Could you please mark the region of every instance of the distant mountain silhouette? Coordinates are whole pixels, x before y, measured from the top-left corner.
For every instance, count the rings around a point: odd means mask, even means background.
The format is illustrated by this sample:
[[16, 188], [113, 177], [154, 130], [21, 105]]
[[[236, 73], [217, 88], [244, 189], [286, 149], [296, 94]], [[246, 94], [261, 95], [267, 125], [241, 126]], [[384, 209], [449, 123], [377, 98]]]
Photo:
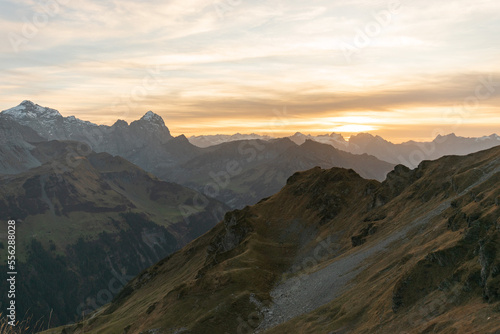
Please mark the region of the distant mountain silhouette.
[[301, 145], [296, 144], [287, 138], [266, 141], [258, 140], [234, 141], [206, 148], [204, 153], [184, 163], [169, 169], [164, 169], [164, 174], [160, 173], [160, 177], [166, 179], [171, 175], [178, 182], [221, 200], [234, 208], [241, 208], [249, 204], [255, 204], [261, 199], [277, 192], [285, 185], [287, 178], [295, 172], [309, 169], [316, 166], [324, 168], [339, 167], [352, 168], [365, 177], [382, 181], [394, 165], [368, 155], [356, 155], [336, 149], [329, 145], [308, 140]]
[[232, 135], [206, 135], [192, 136], [188, 138], [189, 142], [198, 147], [204, 148], [224, 143], [228, 142], [244, 140], [253, 140], [257, 139], [262, 140], [270, 140], [275, 138], [269, 136], [265, 136], [254, 134], [255, 133], [249, 134], [243, 134], [237, 133]]
[[454, 133], [444, 136], [439, 135], [431, 142], [419, 142], [411, 141], [399, 144], [394, 144], [385, 140], [379, 136], [374, 136], [370, 134], [363, 133], [350, 137], [349, 142], [349, 151], [353, 153], [365, 153], [376, 156], [380, 159], [393, 163], [406, 165], [408, 167], [415, 168], [422, 160], [434, 160], [446, 155], [464, 155], [500, 145], [500, 136], [494, 134], [487, 136], [476, 138], [457, 137]]
[[[394, 144], [380, 137], [367, 133], [361, 133], [351, 136], [347, 142], [340, 134], [334, 133], [314, 136], [303, 134], [298, 132], [288, 138], [300, 146], [307, 140], [328, 144], [338, 149], [356, 154], [367, 154], [372, 155], [382, 160], [395, 164], [403, 164], [411, 168], [417, 167], [420, 162], [424, 160], [433, 160], [446, 155], [464, 155], [500, 145], [500, 137], [496, 134], [475, 138], [459, 137], [452, 133], [445, 136], [438, 135], [432, 142], [422, 142], [410, 141], [399, 144]], [[208, 147], [209, 143], [213, 145], [226, 141], [227, 142], [237, 140], [238, 137], [226, 135], [216, 135], [211, 136], [189, 137], [190, 142], [201, 147]], [[259, 136], [254, 134], [250, 136], [256, 139], [267, 140], [274, 139], [268, 136]], [[239, 137], [244, 137], [245, 135], [238, 134]], [[200, 137], [202, 137], [203, 141], [200, 141]]]

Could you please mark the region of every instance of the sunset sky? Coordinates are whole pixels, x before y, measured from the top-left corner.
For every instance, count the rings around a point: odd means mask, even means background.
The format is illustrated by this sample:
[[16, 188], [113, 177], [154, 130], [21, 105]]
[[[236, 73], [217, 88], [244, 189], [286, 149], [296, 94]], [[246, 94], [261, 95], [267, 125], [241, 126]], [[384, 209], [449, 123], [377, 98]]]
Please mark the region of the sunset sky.
[[4, 110], [27, 100], [59, 110], [65, 117], [71, 115], [100, 124], [112, 124], [118, 119], [133, 121], [150, 109], [162, 116], [173, 134], [257, 133], [278, 136], [292, 134], [297, 131], [314, 134], [339, 132], [347, 136], [360, 131], [373, 133], [395, 142], [413, 139], [431, 139], [438, 134], [454, 133], [464, 136], [481, 136], [500, 132], [500, 2], [480, 0], [433, 1], [429, 0], [347, 1], [325, 0], [176, 0], [172, 1], [88, 0], [5, 0], [0, 3], [0, 109]]

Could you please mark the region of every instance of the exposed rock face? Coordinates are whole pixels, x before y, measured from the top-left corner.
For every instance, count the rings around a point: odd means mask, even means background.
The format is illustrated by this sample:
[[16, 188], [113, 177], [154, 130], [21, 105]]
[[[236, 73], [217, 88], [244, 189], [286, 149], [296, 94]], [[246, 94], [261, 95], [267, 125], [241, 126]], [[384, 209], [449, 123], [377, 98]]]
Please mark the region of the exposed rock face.
[[[30, 127], [43, 137], [50, 140], [66, 140], [70, 139], [75, 140], [81, 140], [86, 137], [94, 130], [100, 127], [95, 124], [79, 120], [73, 116], [67, 117], [63, 117], [57, 110], [49, 108], [43, 107], [30, 101], [23, 101], [21, 104], [13, 108], [2, 111], [2, 115], [8, 116], [20, 124]], [[103, 125], [100, 129], [104, 129]]]
[[[500, 213], [495, 203], [495, 193], [500, 191], [494, 187], [500, 179], [500, 168], [497, 159], [493, 159], [494, 167], [491, 163], [484, 165], [479, 169], [463, 167], [448, 179], [454, 180], [454, 189], [464, 195], [455, 200], [451, 201], [449, 209], [445, 213], [447, 229], [461, 235], [457, 242], [438, 251], [432, 252], [419, 261], [396, 283], [393, 293], [393, 300], [392, 307], [395, 312], [401, 312], [410, 308], [416, 303], [434, 291], [444, 291], [456, 306], [475, 295], [482, 295], [485, 302], [494, 303], [500, 300], [499, 286], [500, 280], [500, 261], [498, 257], [500, 249], [498, 242], [500, 235], [498, 228]], [[447, 180], [442, 180], [442, 184], [447, 184]]]
[[351, 243], [353, 247], [355, 247], [361, 245], [366, 242], [366, 237], [373, 234], [377, 231], [377, 227], [374, 223], [369, 223], [366, 227], [362, 229], [359, 233], [351, 237]]
[[253, 229], [247, 220], [248, 210], [242, 209], [244, 210], [236, 210], [225, 214], [222, 224], [223, 230], [214, 238], [207, 249], [207, 254], [204, 268], [201, 269], [198, 273], [198, 277], [201, 277], [207, 270], [223, 260], [225, 256], [224, 254], [231, 251], [241, 244], [241, 243]]
[[227, 252], [236, 248], [251, 230], [251, 227], [243, 222], [244, 216], [240, 214], [238, 216], [238, 211], [232, 212], [226, 214], [223, 221], [224, 227], [224, 233], [220, 235], [220, 239], [215, 240], [214, 243], [215, 252], [221, 252], [219, 253]]
[[[30, 101], [24, 101], [18, 106], [4, 111], [0, 114], [8, 117], [22, 125], [30, 127], [43, 137], [52, 140], [73, 140], [85, 143], [95, 152], [105, 152], [115, 155], [119, 155], [151, 172], [157, 168], [170, 165], [179, 161], [169, 152], [169, 148], [165, 144], [173, 138], [161, 117], [150, 110], [140, 119], [128, 125], [125, 121], [119, 120], [112, 126], [99, 125], [78, 119], [73, 116], [63, 117], [57, 110], [40, 106]], [[197, 149], [193, 145], [192, 150]]]

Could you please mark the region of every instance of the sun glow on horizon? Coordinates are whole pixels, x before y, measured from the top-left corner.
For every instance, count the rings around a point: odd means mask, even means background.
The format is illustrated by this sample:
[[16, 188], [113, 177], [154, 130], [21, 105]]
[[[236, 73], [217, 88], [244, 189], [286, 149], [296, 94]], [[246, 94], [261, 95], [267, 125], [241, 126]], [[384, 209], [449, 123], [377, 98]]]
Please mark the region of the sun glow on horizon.
[[[360, 45], [356, 33], [375, 24], [370, 14], [385, 10], [386, 4], [366, 0], [352, 2], [319, 0], [312, 3], [270, 0], [265, 2], [244, 1], [236, 3], [222, 17], [210, 0], [196, 0], [191, 4], [178, 0], [137, 2], [133, 0], [66, 3], [35, 36], [14, 47], [8, 37], [12, 33], [21, 36], [26, 23], [23, 15], [32, 11], [32, 0], [0, 2], [0, 25], [6, 33], [0, 36], [0, 66], [3, 75], [0, 79], [0, 110], [11, 108], [26, 100], [59, 110], [61, 114], [100, 124], [112, 125], [119, 119], [132, 122], [151, 110], [161, 116], [173, 135], [256, 133], [276, 136], [300, 132], [307, 134], [374, 132], [387, 140], [400, 141], [423, 138], [432, 139], [437, 133], [479, 137], [497, 132], [500, 127], [500, 87], [496, 84], [500, 77], [500, 49], [494, 42], [500, 33], [500, 2], [464, 0], [457, 4], [427, 0], [404, 3], [389, 24]], [[343, 44], [352, 46], [351, 53], [346, 54]]]
[[374, 131], [378, 129], [377, 127], [370, 125], [350, 124], [345, 124], [347, 125], [343, 125], [332, 128], [331, 132], [344, 133], [344, 132], [351, 133], [356, 133]]

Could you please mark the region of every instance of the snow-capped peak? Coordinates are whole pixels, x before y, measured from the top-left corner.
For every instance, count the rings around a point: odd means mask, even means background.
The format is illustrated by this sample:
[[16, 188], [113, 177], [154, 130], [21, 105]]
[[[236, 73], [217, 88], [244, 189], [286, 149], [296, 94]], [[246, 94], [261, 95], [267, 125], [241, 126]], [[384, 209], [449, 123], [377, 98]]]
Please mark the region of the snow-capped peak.
[[142, 120], [158, 124], [163, 125], [164, 125], [164, 122], [161, 116], [158, 115], [151, 111], [149, 111], [140, 119]]
[[494, 133], [495, 134], [488, 135], [490, 136], [485, 136], [476, 138], [476, 141], [480, 141], [495, 140], [499, 140], [500, 142], [500, 136]]
[[22, 103], [15, 107], [2, 111], [2, 114], [8, 115], [18, 120], [22, 119], [31, 118], [57, 118], [62, 116], [57, 110], [49, 108], [43, 107], [28, 100], [24, 100]]

